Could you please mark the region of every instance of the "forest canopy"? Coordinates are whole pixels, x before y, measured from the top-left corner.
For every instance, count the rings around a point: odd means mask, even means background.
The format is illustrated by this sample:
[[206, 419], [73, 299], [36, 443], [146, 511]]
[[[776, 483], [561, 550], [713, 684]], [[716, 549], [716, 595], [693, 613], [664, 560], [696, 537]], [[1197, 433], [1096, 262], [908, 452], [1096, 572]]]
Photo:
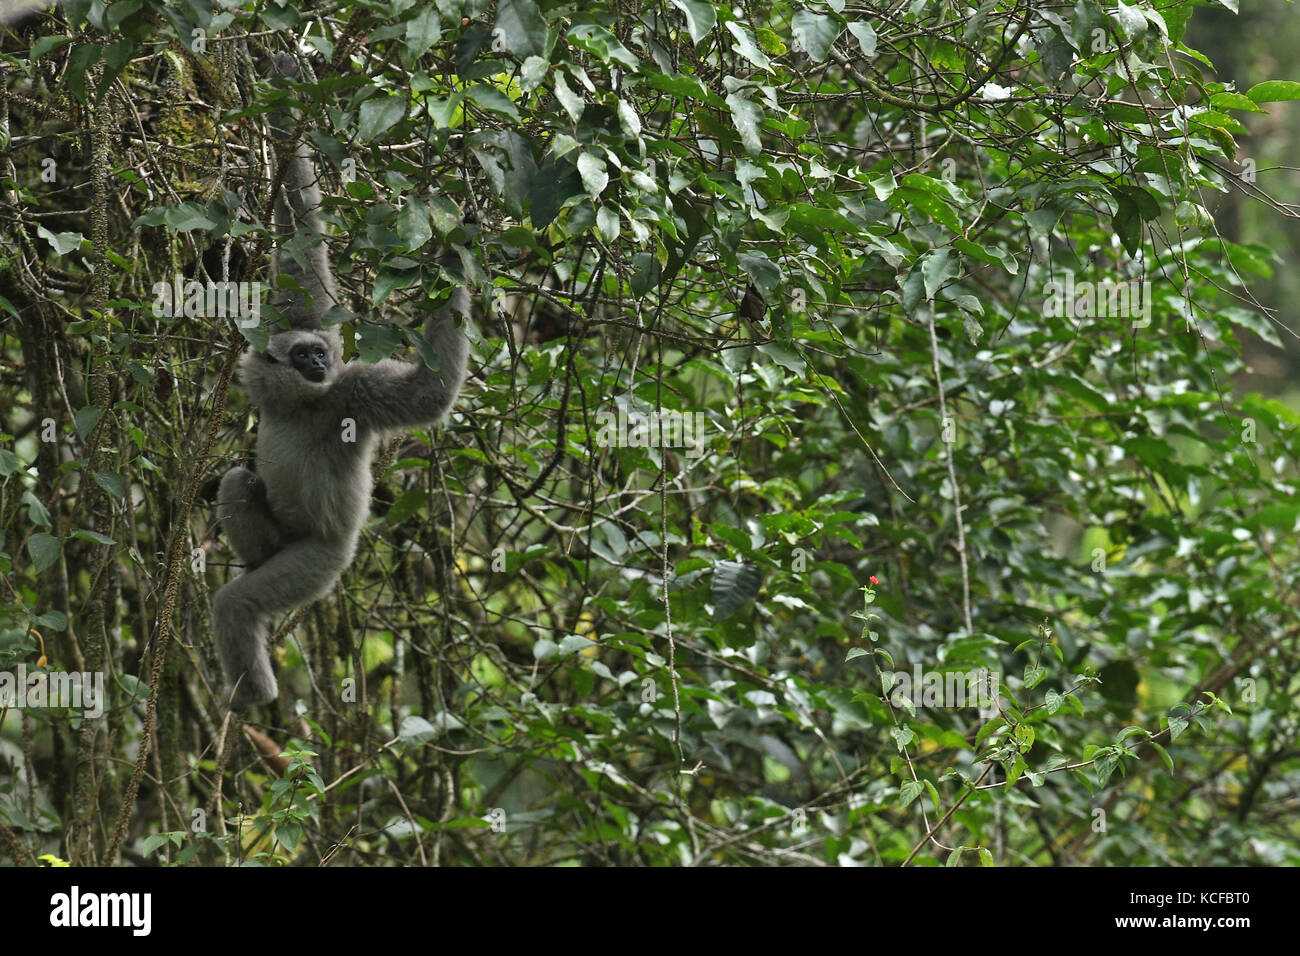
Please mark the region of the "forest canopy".
[[[0, 43], [0, 851], [15, 864], [310, 865], [1235, 865], [1297, 863], [1298, 411], [1251, 380], [1245, 349], [1276, 351], [1294, 330], [1252, 291], [1283, 259], [1218, 222], [1226, 201], [1295, 220], [1296, 175], [1252, 158], [1256, 122], [1296, 122], [1300, 83], [1283, 77], [1241, 86], [1188, 43], [1192, 0], [1031, 4], [1021, 0], [717, 4], [701, 0], [617, 2], [76, 0], [12, 15]], [[315, 157], [341, 302], [327, 317], [356, 361], [421, 360], [419, 325], [459, 285], [473, 293], [471, 378], [448, 423], [385, 443], [359, 554], [330, 596], [278, 622], [272, 643], [280, 700], [246, 714], [226, 710], [212, 636], [212, 595], [240, 569], [212, 509], [214, 480], [251, 456], [258, 421], [234, 371], [245, 348], [264, 349], [275, 324], [271, 213], [284, 173], [269, 117], [289, 109]], [[275, 52], [296, 56], [299, 78], [272, 75]]]

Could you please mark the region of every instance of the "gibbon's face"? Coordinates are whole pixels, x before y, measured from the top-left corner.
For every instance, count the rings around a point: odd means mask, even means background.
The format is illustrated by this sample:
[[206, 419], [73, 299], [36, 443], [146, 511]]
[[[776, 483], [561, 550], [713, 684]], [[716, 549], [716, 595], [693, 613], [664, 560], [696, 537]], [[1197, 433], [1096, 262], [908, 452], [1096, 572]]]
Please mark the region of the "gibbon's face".
[[279, 378], [307, 386], [308, 391], [314, 392], [313, 384], [329, 386], [336, 374], [339, 356], [327, 337], [308, 331], [295, 331], [272, 336], [267, 351], [261, 355], [268, 372]]
[[322, 382], [325, 378], [329, 367], [327, 352], [322, 342], [304, 342], [296, 345], [289, 351], [289, 358], [291, 363], [299, 372], [304, 377], [313, 382]]

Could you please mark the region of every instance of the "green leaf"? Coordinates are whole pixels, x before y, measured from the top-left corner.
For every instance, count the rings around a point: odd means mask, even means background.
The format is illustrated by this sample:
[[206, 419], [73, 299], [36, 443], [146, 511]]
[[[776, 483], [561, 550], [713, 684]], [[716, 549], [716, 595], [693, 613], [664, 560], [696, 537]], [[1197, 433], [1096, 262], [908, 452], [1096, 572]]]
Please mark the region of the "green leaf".
[[900, 185], [892, 194], [891, 199], [900, 199], [917, 209], [955, 233], [961, 233], [960, 222], [956, 213], [947, 203], [932, 193]]
[[814, 62], [821, 62], [826, 59], [828, 52], [841, 30], [839, 23], [832, 17], [805, 10], [801, 10], [795, 13], [792, 23], [792, 32], [799, 45]]
[[48, 53], [73, 41], [73, 36], [41, 36], [34, 42], [29, 55], [30, 60], [35, 61]]
[[763, 111], [756, 103], [736, 93], [731, 93], [726, 98], [726, 102], [731, 111], [734, 123], [746, 151], [751, 155], [758, 155], [763, 150], [758, 128], [763, 118]]
[[283, 822], [276, 825], [275, 830], [275, 839], [284, 846], [287, 851], [291, 852], [295, 850], [302, 837], [303, 830], [302, 825], [296, 822]]
[[789, 205], [787, 224], [805, 238], [819, 245], [825, 246], [824, 237], [819, 234], [826, 231], [840, 232], [848, 234], [857, 232], [858, 228], [847, 218], [837, 210], [802, 202]]
[[184, 203], [179, 206], [167, 209], [164, 216], [167, 225], [177, 232], [189, 232], [197, 230], [208, 231], [213, 230], [218, 224], [207, 216], [202, 208], [193, 203]]
[[71, 532], [69, 536], [81, 540], [85, 540], [104, 545], [112, 545], [116, 543], [115, 539], [97, 532], [86, 529], [76, 529]]
[[1118, 6], [1115, 14], [1117, 22], [1126, 38], [1132, 40], [1144, 35], [1148, 25], [1148, 21], [1140, 9], [1126, 5], [1122, 0], [1118, 0]]
[[[395, 291], [408, 288], [416, 283], [418, 277], [412, 272], [397, 272], [383, 271], [376, 278], [371, 292], [372, 304], [379, 305], [383, 302]], [[394, 338], [389, 329], [389, 337]], [[386, 351], [392, 351], [390, 346]]]
[[125, 486], [122, 477], [115, 473], [104, 471], [96, 471], [93, 476], [96, 483], [113, 498], [120, 501], [125, 498]]
[[462, 125], [462, 109], [465, 95], [463, 90], [457, 90], [445, 99], [429, 98], [426, 102], [426, 108], [437, 129], [451, 129]]
[[860, 48], [866, 57], [871, 58], [875, 57], [877, 46], [877, 35], [871, 24], [865, 21], [855, 21], [847, 24], [848, 29], [858, 41]]
[[762, 582], [762, 573], [759, 568], [751, 564], [725, 560], [715, 563], [710, 592], [714, 621], [725, 620], [753, 601], [758, 595]]
[[87, 76], [100, 57], [102, 49], [97, 43], [84, 43], [75, 47], [68, 57], [65, 76], [69, 89], [76, 98], [83, 103], [87, 103], [88, 99], [86, 85]]
[[1119, 759], [1118, 755], [1111, 753], [1098, 758], [1094, 766], [1094, 774], [1098, 786], [1105, 786], [1118, 764]]
[[1141, 245], [1141, 222], [1156, 219], [1160, 213], [1160, 208], [1157, 202], [1145, 188], [1130, 186], [1119, 186], [1111, 189], [1112, 196], [1116, 199], [1118, 208], [1114, 220], [1114, 225], [1124, 247], [1131, 254], [1135, 254]]
[[81, 233], [68, 232], [52, 233], [43, 226], [37, 225], [37, 233], [53, 247], [57, 255], [64, 256], [81, 248], [83, 244], [87, 244], [88, 240]]
[[84, 406], [76, 412], [74, 422], [76, 432], [79, 438], [85, 440], [103, 415], [105, 410], [91, 406]]
[[754, 35], [737, 21], [728, 21], [725, 25], [736, 41], [733, 48], [738, 54], [760, 69], [769, 72], [774, 71], [770, 60], [757, 44]]
[[1254, 102], [1273, 102], [1300, 99], [1300, 82], [1276, 80], [1272, 80], [1257, 84], [1247, 91], [1246, 96]]
[[399, 730], [399, 738], [414, 743], [424, 743], [436, 739], [439, 735], [439, 730], [423, 717], [416, 715], [407, 715], [402, 721]]
[[27, 549], [33, 563], [34, 572], [38, 574], [49, 568], [57, 561], [61, 551], [62, 543], [60, 539], [44, 532], [37, 532], [28, 540]]
[[44, 627], [55, 631], [62, 632], [67, 629], [67, 619], [66, 615], [59, 611], [50, 611], [32, 618], [32, 625], [40, 627]]
[[1205, 127], [1221, 129], [1231, 134], [1238, 135], [1248, 135], [1249, 131], [1238, 121], [1220, 112], [1213, 110], [1208, 110], [1191, 116], [1191, 122]]
[[421, 511], [426, 503], [427, 495], [423, 488], [416, 487], [406, 490], [389, 509], [385, 519], [389, 525], [397, 525]]
[[716, 106], [723, 106], [723, 100], [718, 95], [708, 88], [696, 77], [686, 74], [675, 74], [670, 76], [661, 74], [653, 74], [645, 80], [648, 86], [684, 99], [695, 99]]
[[514, 102], [503, 92], [496, 87], [484, 84], [476, 84], [465, 91], [466, 98], [481, 108], [504, 115], [515, 121], [519, 121], [519, 112]]
[[28, 505], [28, 519], [34, 524], [40, 527], [47, 528], [52, 528], [52, 521], [48, 511], [45, 506], [31, 491], [23, 493], [22, 501]]
[[567, 37], [570, 43], [593, 54], [606, 63], [618, 63], [632, 70], [638, 69], [639, 64], [635, 56], [628, 51], [614, 35], [603, 27], [584, 23], [569, 30]]
[[377, 97], [371, 98], [362, 103], [359, 110], [358, 137], [362, 142], [372, 142], [391, 131], [405, 116], [408, 103], [406, 97], [382, 93]]
[[1053, 233], [1061, 217], [1061, 210], [1053, 208], [1045, 208], [1024, 212], [1023, 217], [1030, 228], [1030, 233], [1033, 238], [1045, 239]]
[[568, 635], [558, 644], [557, 653], [561, 655], [573, 654], [598, 645], [585, 636], [577, 635]]
[[554, 76], [553, 86], [556, 97], [571, 119], [576, 123], [581, 117], [585, 108], [585, 104], [581, 96], [574, 92], [569, 86], [563, 73], [557, 70]]
[[142, 703], [146, 702], [150, 695], [150, 688], [147, 683], [134, 675], [122, 673], [115, 676], [115, 683], [123, 692], [129, 702]]
[[152, 855], [156, 850], [172, 841], [174, 834], [167, 832], [148, 835], [141, 840], [141, 854], [146, 857]]
[[1147, 742], [1161, 757], [1170, 773], [1173, 773], [1175, 769], [1173, 760], [1165, 748], [1153, 740]]
[[642, 128], [641, 121], [634, 108], [621, 98], [616, 105], [621, 128], [628, 137], [634, 140], [641, 136]]
[[608, 244], [614, 242], [621, 233], [621, 224], [618, 212], [610, 207], [602, 205], [597, 211], [597, 229], [603, 241]]
[[1017, 755], [1006, 769], [1006, 776], [1004, 789], [1008, 791], [1012, 789], [1023, 774], [1026, 769], [1026, 765], [1023, 759]]
[[414, 252], [419, 249], [433, 237], [429, 207], [419, 197], [412, 197], [407, 202], [397, 216], [396, 229], [405, 251]]
[[1212, 96], [1210, 100], [1211, 107], [1216, 110], [1225, 110], [1230, 109], [1263, 113], [1267, 112], [1256, 105], [1256, 102], [1246, 95], [1230, 92], [1222, 92]]
[[1172, 717], [1168, 719], [1169, 738], [1171, 743], [1175, 741], [1186, 730], [1189, 725], [1188, 719], [1180, 717], [1176, 718]]
[[771, 56], [780, 56], [788, 52], [788, 47], [776, 32], [767, 27], [758, 27], [755, 32], [756, 38], [761, 48]]
[[751, 282], [765, 298], [774, 298], [777, 294], [783, 278], [780, 269], [765, 256], [760, 253], [740, 253], [737, 258]]
[[1027, 751], [1033, 744], [1036, 738], [1034, 729], [1029, 724], [1018, 724], [1013, 731], [1013, 737], [1019, 745], [1022, 751]]
[[802, 378], [806, 373], [806, 364], [798, 352], [779, 343], [766, 343], [756, 347], [758, 352], [770, 358], [779, 365]]
[[921, 265], [924, 282], [926, 300], [933, 300], [934, 296], [943, 285], [958, 274], [958, 267], [956, 262], [950, 260], [950, 253], [948, 248], [942, 247], [927, 254]]
[[550, 69], [550, 64], [546, 59], [540, 56], [528, 56], [520, 68], [519, 79], [520, 85], [525, 92], [531, 92], [540, 86]]
[[438, 40], [441, 34], [441, 24], [437, 9], [433, 4], [428, 4], [406, 23], [406, 62], [411, 65]]
[[964, 254], [987, 264], [1000, 266], [1013, 276], [1018, 274], [1019, 268], [1017, 262], [1007, 251], [997, 246], [989, 247], [977, 244], [963, 237], [958, 237], [953, 242], [953, 248]]
[[530, 56], [546, 57], [547, 53], [548, 37], [548, 28], [535, 0], [498, 0], [494, 37], [505, 49], [522, 60]]
[[603, 193], [608, 184], [609, 178], [605, 163], [603, 159], [591, 152], [584, 152], [579, 156], [577, 164], [585, 190], [591, 198], [596, 199]]
[[671, 0], [674, 6], [681, 10], [685, 16], [688, 31], [693, 44], [699, 44], [713, 29], [716, 24], [716, 12], [712, 4], [695, 0]]

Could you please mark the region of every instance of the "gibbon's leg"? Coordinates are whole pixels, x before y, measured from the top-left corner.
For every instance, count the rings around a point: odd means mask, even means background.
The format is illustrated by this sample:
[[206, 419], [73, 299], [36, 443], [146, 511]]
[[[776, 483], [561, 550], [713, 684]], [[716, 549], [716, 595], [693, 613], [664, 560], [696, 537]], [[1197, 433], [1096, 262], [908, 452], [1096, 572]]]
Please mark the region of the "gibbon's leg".
[[224, 666], [231, 706], [236, 709], [272, 700], [278, 695], [278, 687], [272, 671], [266, 642], [271, 618], [316, 600], [326, 594], [350, 559], [352, 547], [318, 538], [307, 538], [289, 544], [262, 564], [227, 583], [217, 594], [214, 603], [214, 623], [218, 648]]
[[266, 501], [265, 482], [252, 471], [243, 467], [234, 467], [227, 471], [220, 481], [217, 516], [232, 547], [245, 564], [252, 569], [262, 564], [283, 547], [284, 537]]

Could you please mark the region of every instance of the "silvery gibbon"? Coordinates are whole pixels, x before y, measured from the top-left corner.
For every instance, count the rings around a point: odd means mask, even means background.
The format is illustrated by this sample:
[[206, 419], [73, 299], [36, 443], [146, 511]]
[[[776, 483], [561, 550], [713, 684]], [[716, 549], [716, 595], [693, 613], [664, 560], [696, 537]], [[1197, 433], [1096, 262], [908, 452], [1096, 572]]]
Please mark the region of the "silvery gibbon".
[[[275, 699], [279, 693], [266, 646], [271, 619], [325, 596], [352, 560], [372, 495], [371, 464], [378, 442], [390, 434], [443, 421], [465, 380], [469, 344], [455, 317], [467, 318], [471, 302], [467, 289], [457, 288], [448, 302], [428, 316], [423, 337], [437, 358], [436, 372], [419, 361], [342, 362], [342, 341], [336, 328], [323, 329], [323, 319], [338, 295], [319, 221], [320, 192], [309, 147], [289, 141], [293, 123], [286, 113], [270, 117], [284, 169], [282, 187], [272, 215], [277, 244], [272, 270], [292, 277], [302, 291], [278, 289], [273, 300], [292, 329], [272, 333], [266, 351], [248, 351], [240, 360], [240, 376], [248, 397], [260, 411], [255, 468], [233, 467], [223, 475], [218, 492], [218, 517], [230, 543], [248, 568], [218, 591], [214, 603], [214, 628], [231, 707], [241, 708]], [[281, 76], [298, 76], [296, 59], [277, 53], [274, 67]], [[296, 249], [306, 244], [300, 263], [282, 247], [297, 233]]]

